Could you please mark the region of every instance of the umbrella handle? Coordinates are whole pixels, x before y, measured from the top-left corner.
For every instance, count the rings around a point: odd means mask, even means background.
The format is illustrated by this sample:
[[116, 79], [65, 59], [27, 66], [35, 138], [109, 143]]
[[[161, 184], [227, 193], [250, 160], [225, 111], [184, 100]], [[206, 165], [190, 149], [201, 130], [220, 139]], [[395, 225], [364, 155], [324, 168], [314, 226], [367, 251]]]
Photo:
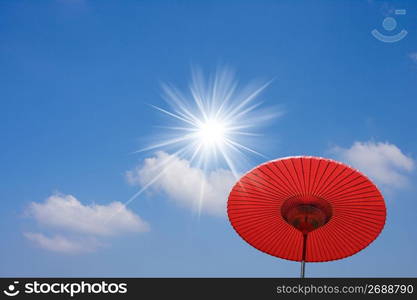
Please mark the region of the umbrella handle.
[[304, 234], [303, 235], [303, 248], [302, 252], [301, 269], [301, 273], [300, 277], [303, 278], [305, 278], [305, 260], [306, 256], [307, 240], [307, 233], [306, 233]]

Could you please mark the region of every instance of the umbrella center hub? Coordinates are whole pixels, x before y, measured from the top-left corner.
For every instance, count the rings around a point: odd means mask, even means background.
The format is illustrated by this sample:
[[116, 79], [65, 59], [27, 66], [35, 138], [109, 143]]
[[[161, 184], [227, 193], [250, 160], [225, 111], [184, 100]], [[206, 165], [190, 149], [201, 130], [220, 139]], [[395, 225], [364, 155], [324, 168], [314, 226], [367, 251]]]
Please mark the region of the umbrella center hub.
[[306, 234], [326, 224], [332, 218], [332, 207], [327, 201], [321, 198], [313, 196], [295, 196], [285, 200], [281, 208], [281, 214], [285, 221], [299, 230], [304, 234]]

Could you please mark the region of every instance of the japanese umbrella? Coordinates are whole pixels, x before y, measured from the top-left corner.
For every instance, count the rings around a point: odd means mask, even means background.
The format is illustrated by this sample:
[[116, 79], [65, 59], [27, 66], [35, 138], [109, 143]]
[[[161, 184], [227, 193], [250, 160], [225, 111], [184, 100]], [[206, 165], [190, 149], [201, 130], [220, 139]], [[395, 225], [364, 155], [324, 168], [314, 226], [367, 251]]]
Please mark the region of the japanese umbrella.
[[228, 200], [228, 214], [230, 222], [238, 234], [248, 243], [257, 249], [273, 256], [289, 260], [301, 262], [301, 277], [304, 277], [305, 262], [322, 262], [340, 259], [353, 255], [368, 246], [380, 233], [385, 223], [386, 209], [382, 194], [371, 180], [357, 170], [334, 160], [309, 156], [285, 157], [284, 158], [264, 163], [245, 174], [233, 187]]

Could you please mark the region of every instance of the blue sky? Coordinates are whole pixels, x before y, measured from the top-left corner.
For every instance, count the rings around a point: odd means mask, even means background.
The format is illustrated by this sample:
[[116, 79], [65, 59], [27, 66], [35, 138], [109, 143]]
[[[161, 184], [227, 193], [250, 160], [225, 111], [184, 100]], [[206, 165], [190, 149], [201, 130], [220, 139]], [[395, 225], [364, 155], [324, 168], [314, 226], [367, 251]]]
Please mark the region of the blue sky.
[[[332, 157], [349, 163], [366, 173], [378, 183], [385, 195], [388, 213], [386, 226], [379, 238], [367, 248], [350, 258], [333, 262], [307, 265], [307, 276], [347, 277], [352, 276], [417, 276], [416, 191], [415, 159], [417, 154], [416, 118], [417, 104], [417, 3], [413, 1], [184, 1], [4, 1], [0, 3], [0, 171], [0, 223], [3, 239], [0, 249], [0, 276], [203, 276], [276, 277], [299, 276], [299, 264], [272, 257], [257, 251], [240, 239], [224, 216], [208, 213], [196, 214], [174, 193], [163, 185], [142, 194], [123, 209], [119, 219], [103, 233], [91, 223], [89, 228], [50, 219], [46, 199], [54, 195], [62, 201], [71, 194], [83, 213], [97, 217], [94, 204], [108, 214], [112, 203], [126, 201], [140, 189], [140, 181], [130, 185], [125, 172], [144, 168], [146, 158], [156, 158], [154, 151], [131, 154], [146, 145], [168, 118], [148, 105], [167, 107], [162, 96], [161, 82], [171, 82], [183, 91], [188, 88], [191, 66], [199, 66], [207, 74], [213, 73], [220, 64], [236, 69], [236, 77], [243, 85], [253, 79], [274, 80], [260, 95], [265, 107], [273, 106], [285, 113], [262, 129], [262, 138], [250, 145], [272, 159], [290, 155], [314, 155]], [[384, 43], [374, 38], [370, 31], [377, 29], [386, 34], [395, 34], [403, 28], [409, 32], [404, 39], [395, 43]], [[383, 31], [382, 22], [386, 17], [395, 17], [399, 26], [392, 32]], [[245, 171], [266, 160], [261, 157], [250, 155]], [[66, 242], [73, 238], [90, 249], [71, 248]], [[394, 9], [407, 9], [406, 15], [394, 15]]]

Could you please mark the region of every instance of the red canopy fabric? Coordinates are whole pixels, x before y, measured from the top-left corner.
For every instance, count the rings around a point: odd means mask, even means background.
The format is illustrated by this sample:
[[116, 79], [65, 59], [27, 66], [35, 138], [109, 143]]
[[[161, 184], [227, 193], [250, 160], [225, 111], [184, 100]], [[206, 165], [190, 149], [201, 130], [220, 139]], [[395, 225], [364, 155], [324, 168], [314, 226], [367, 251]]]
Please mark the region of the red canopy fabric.
[[303, 237], [307, 234], [305, 257], [305, 262], [321, 262], [341, 259], [352, 255], [368, 246], [380, 233], [384, 226], [386, 217], [386, 209], [383, 197], [377, 187], [364, 175], [358, 171], [337, 161], [316, 157], [288, 157], [262, 164], [244, 175], [233, 187], [228, 200], [228, 214], [230, 222], [238, 234], [247, 242], [259, 250], [274, 256], [295, 261], [303, 261]]

